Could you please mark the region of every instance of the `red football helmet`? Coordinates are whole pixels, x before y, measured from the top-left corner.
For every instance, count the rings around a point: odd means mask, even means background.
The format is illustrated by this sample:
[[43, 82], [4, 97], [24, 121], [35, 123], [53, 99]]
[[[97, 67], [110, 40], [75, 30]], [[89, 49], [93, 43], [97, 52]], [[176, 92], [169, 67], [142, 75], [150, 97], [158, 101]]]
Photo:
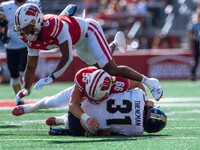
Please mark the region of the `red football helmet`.
[[32, 41], [36, 40], [40, 31], [42, 27], [43, 17], [43, 15], [40, 9], [37, 5], [29, 3], [30, 4], [25, 4], [19, 7], [16, 12], [14, 22], [15, 30], [19, 32], [20, 36], [28, 40], [28, 41]]
[[86, 83], [86, 88], [85, 86], [87, 94], [92, 100], [96, 101], [100, 101], [105, 100], [108, 96], [109, 95], [112, 84], [112, 81], [110, 75], [103, 70], [96, 70], [96, 71], [92, 73], [90, 77], [88, 79]]

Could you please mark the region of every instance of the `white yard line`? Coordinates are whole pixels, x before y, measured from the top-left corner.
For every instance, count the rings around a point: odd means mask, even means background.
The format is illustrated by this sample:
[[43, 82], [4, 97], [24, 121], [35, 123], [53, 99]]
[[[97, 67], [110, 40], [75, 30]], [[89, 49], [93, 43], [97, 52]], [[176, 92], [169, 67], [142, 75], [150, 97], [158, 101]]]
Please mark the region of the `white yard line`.
[[193, 114], [194, 113], [195, 114], [200, 113], [200, 109], [191, 109], [192, 110], [177, 111], [179, 110], [175, 111], [172, 111], [167, 113], [167, 116], [179, 114]]
[[183, 98], [185, 97], [181, 98], [182, 97], [178, 98], [174, 98], [173, 97], [169, 98], [161, 98], [159, 102], [200, 102], [200, 97], [187, 97]]
[[165, 104], [161, 104], [157, 103], [154, 105], [159, 106], [161, 106], [161, 108], [164, 107], [200, 107], [200, 103], [175, 103]]

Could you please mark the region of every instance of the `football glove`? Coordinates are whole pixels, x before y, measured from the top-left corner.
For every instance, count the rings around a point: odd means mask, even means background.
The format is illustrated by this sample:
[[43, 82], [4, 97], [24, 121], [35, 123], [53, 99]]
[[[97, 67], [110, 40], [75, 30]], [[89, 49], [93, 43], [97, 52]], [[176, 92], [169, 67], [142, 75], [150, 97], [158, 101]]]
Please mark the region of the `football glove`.
[[17, 103], [20, 99], [29, 94], [29, 91], [26, 89], [21, 89], [17, 94], [15, 98], [15, 100]]
[[53, 82], [53, 78], [49, 76], [48, 77], [40, 79], [35, 85], [34, 88], [36, 90], [40, 89], [45, 85], [49, 84]]

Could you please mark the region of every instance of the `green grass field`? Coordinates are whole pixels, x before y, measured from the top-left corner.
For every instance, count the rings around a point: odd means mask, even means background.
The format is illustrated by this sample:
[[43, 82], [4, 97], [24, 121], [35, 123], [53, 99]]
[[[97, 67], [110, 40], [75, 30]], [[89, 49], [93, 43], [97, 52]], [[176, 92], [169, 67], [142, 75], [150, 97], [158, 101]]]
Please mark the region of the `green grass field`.
[[[161, 84], [163, 88], [164, 92], [163, 98], [160, 102], [156, 102], [156, 106], [159, 106], [165, 112], [168, 117], [167, 126], [160, 133], [150, 134], [145, 133], [143, 137], [125, 137], [121, 136], [107, 137], [84, 137], [62, 136], [49, 136], [48, 133], [49, 127], [45, 124], [45, 120], [50, 117], [62, 115], [66, 113], [68, 109], [57, 109], [41, 110], [37, 112], [16, 117], [17, 116], [12, 116], [11, 112], [12, 108], [9, 109], [5, 108], [0, 108], [0, 150], [14, 150], [23, 149], [21, 150], [38, 149], [47, 150], [51, 149], [62, 150], [60, 149], [75, 150], [88, 150], [92, 149], [97, 150], [146, 150], [150, 149], [155, 150], [200, 150], [200, 91], [199, 93], [200, 86], [200, 82], [182, 81], [162, 81]], [[45, 96], [51, 96], [72, 85], [73, 83], [56, 83], [46, 86], [40, 91], [32, 90], [32, 93], [26, 99], [39, 99]], [[0, 85], [0, 101], [4, 101], [8, 99], [14, 99], [12, 91], [9, 85]], [[149, 97], [152, 98], [151, 94], [148, 90]]]

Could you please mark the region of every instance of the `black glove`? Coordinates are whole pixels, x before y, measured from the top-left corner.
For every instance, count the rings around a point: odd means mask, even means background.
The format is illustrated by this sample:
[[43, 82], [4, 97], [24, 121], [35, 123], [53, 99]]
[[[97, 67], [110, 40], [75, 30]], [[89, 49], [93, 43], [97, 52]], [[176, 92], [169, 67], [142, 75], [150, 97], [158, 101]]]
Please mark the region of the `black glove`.
[[10, 39], [11, 38], [7, 37], [7, 35], [3, 33], [0, 33], [0, 40], [4, 43], [8, 43]]

